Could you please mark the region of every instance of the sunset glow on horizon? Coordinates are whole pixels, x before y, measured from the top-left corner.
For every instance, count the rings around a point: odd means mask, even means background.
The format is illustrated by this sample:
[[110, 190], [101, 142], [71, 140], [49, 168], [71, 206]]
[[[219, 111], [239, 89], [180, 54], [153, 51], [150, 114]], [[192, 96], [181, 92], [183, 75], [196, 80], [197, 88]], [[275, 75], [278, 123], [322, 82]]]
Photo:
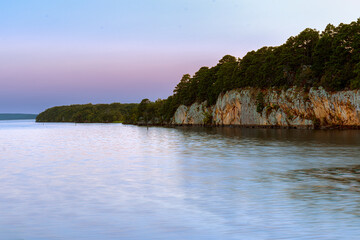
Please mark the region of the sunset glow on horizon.
[[275, 46], [284, 43], [289, 36], [296, 35], [307, 27], [323, 30], [328, 23], [336, 25], [342, 22], [348, 23], [359, 18], [360, 2], [354, 1], [289, 1], [281, 0], [270, 3], [266, 1], [229, 0], [169, 1], [162, 0], [154, 1], [78, 0], [80, 1], [13, 0], [15, 1], [0, 1], [0, 113], [38, 113], [52, 106], [87, 103], [140, 102], [144, 97], [152, 100], [168, 97], [183, 75], [187, 73], [194, 74], [201, 66], [215, 66], [220, 58], [228, 53], [240, 58], [250, 51], [265, 46]]

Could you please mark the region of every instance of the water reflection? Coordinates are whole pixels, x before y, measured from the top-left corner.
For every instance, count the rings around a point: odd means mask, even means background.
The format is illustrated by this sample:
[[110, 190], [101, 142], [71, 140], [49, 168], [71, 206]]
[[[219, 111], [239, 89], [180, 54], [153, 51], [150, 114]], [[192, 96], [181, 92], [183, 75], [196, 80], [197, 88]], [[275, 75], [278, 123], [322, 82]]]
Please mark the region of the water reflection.
[[183, 134], [188, 136], [192, 134], [205, 135], [209, 137], [208, 135], [222, 137], [239, 139], [240, 137], [257, 141], [278, 141], [282, 142], [286, 141], [295, 142], [302, 144], [308, 144], [310, 141], [314, 143], [320, 143], [325, 145], [332, 144], [348, 145], [355, 146], [353, 145], [359, 146], [360, 142], [360, 134], [359, 130], [309, 130], [287, 129], [274, 129], [250, 128], [228, 127], [178, 127], [177, 129]]
[[360, 131], [326, 131], [266, 129], [218, 128], [170, 128], [126, 126], [119, 124], [36, 124], [30, 121], [0, 123], [0, 239], [63, 239], [356, 239], [360, 232], [359, 208], [360, 204], [359, 182]]
[[306, 200], [311, 203], [322, 201], [333, 202], [327, 205], [331, 207], [329, 210], [341, 211], [346, 213], [360, 216], [360, 165], [351, 165], [353, 166], [341, 167], [303, 169], [291, 171], [283, 177], [285, 177], [297, 183], [294, 188], [288, 190], [294, 198]]

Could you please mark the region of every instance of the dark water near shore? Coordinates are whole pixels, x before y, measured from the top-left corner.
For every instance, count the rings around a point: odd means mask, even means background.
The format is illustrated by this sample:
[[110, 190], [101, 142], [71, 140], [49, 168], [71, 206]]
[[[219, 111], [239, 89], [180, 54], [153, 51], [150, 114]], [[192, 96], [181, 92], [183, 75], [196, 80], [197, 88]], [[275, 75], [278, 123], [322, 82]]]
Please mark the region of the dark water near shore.
[[0, 239], [41, 239], [247, 239], [359, 239], [360, 232], [360, 130], [317, 130], [253, 129], [229, 128], [173, 128], [124, 126], [120, 124], [81, 124], [59, 123], [38, 124], [28, 120], [0, 122]]

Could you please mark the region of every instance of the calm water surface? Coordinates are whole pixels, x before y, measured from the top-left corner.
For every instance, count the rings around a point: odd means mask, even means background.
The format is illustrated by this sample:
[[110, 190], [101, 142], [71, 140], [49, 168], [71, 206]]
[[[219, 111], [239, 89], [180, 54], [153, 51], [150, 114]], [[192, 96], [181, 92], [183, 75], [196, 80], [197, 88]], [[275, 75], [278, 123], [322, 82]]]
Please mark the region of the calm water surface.
[[120, 124], [79, 124], [55, 123], [43, 124], [23, 121], [0, 121], [0, 239], [12, 240], [87, 239], [246, 239], [360, 239], [360, 163], [360, 131], [324, 131], [221, 128], [170, 128], [125, 126]]

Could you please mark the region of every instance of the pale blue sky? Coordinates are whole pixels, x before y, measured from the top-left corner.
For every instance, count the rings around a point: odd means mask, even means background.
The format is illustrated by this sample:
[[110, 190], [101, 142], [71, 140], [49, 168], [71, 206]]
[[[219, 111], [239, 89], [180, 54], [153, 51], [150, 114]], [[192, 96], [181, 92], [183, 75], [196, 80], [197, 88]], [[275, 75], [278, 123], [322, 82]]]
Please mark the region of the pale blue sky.
[[341, 22], [348, 23], [360, 17], [360, 2], [351, 0], [335, 1], [316, 0], [290, 1], [281, 0], [267, 1], [230, 0], [156, 1], [135, 0], [129, 1], [111, 0], [0, 0], [0, 112], [39, 112], [51, 106], [76, 103], [125, 102], [138, 102], [143, 98], [165, 98], [172, 94], [172, 90], [184, 73], [192, 74], [202, 66], [213, 66], [223, 55], [230, 54], [240, 58], [250, 50], [255, 50], [263, 46], [275, 46], [284, 43], [287, 38], [309, 27], [321, 30], [329, 23], [336, 25]]

